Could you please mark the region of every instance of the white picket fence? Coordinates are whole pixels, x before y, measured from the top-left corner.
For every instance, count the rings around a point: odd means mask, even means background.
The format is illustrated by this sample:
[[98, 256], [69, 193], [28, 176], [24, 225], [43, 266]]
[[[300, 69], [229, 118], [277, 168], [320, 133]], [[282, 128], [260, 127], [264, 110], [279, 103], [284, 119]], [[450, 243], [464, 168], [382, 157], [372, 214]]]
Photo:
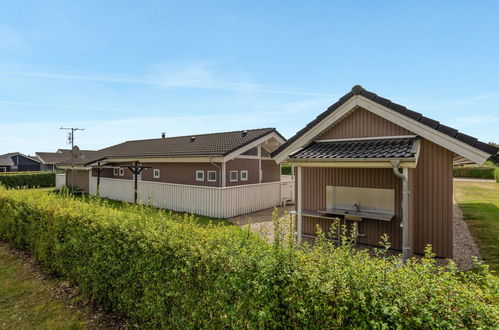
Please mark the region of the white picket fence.
[[[218, 218], [228, 218], [280, 205], [284, 195], [290, 195], [289, 189], [295, 185], [291, 182], [276, 182], [244, 185], [229, 187], [207, 187], [191, 185], [138, 181], [138, 202], [175, 211], [193, 213]], [[134, 194], [134, 181], [128, 180], [101, 178], [99, 196], [117, 200], [133, 202]], [[92, 176], [90, 184], [90, 194], [96, 196], [97, 178]]]
[[56, 174], [55, 181], [55, 185], [56, 189], [59, 189], [65, 186], [66, 184], [66, 174], [64, 173], [62, 174]]

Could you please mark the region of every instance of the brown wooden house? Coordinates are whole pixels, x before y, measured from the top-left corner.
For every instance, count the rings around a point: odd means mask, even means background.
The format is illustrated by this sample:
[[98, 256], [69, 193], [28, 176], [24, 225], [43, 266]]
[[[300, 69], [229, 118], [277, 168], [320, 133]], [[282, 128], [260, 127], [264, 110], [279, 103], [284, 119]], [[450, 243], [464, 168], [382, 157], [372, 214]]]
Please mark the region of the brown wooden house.
[[270, 158], [270, 153], [284, 143], [285, 139], [273, 128], [260, 129], [174, 137], [129, 141], [96, 151], [79, 152], [72, 165], [70, 155], [57, 163], [57, 167], [67, 171], [67, 184], [71, 184], [74, 176], [75, 185], [86, 192], [90, 192], [90, 181], [92, 177], [109, 178], [119, 180], [134, 180], [135, 176], [131, 167], [137, 164], [141, 170], [137, 177], [137, 181], [179, 184], [212, 187], [226, 187], [280, 181], [280, 165]]
[[403, 250], [406, 257], [413, 253], [422, 254], [427, 244], [431, 244], [435, 253], [441, 257], [453, 257], [453, 177], [452, 172], [453, 162], [470, 161], [481, 164], [492, 154], [498, 153], [496, 148], [368, 91], [358, 85], [300, 131], [271, 155], [278, 162], [289, 162], [296, 168], [298, 238], [315, 235], [317, 224], [327, 233], [331, 225], [331, 218], [339, 217], [347, 224], [358, 222], [358, 242], [369, 245], [376, 245], [384, 233], [388, 234], [393, 249]]

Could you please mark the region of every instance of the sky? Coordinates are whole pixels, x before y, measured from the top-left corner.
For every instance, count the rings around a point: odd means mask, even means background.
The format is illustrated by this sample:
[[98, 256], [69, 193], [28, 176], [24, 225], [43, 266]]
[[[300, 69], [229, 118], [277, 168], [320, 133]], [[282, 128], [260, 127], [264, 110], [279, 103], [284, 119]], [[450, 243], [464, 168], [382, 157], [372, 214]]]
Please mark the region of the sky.
[[267, 127], [275, 127], [288, 139], [357, 84], [384, 97], [486, 142], [499, 140], [499, 2], [471, 1], [128, 1], [48, 1], [4, 1], [0, 14], [0, 154], [14, 151], [29, 154], [67, 148], [66, 133], [60, 127], [80, 127], [74, 140], [81, 149], [98, 149], [132, 139], [160, 138], [162, 132], [172, 136]]

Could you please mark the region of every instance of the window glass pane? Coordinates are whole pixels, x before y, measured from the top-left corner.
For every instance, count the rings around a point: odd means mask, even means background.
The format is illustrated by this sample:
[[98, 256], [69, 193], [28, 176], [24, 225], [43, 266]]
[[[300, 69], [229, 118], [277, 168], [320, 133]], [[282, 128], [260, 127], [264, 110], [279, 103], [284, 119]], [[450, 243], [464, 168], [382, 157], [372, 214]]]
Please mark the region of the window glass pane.
[[216, 181], [216, 171], [208, 171], [208, 181]]

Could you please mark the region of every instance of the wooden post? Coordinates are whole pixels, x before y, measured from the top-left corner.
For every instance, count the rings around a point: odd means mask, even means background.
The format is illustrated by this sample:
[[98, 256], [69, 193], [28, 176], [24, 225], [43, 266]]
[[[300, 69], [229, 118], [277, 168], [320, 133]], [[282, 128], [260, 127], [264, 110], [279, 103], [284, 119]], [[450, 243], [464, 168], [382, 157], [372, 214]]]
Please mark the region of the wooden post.
[[302, 213], [303, 209], [302, 200], [302, 167], [298, 165], [297, 182], [297, 209], [297, 242], [301, 244], [302, 238]]
[[138, 165], [138, 161], [134, 162], [134, 172], [133, 170], [134, 176], [134, 204], [138, 203], [137, 202], [138, 194], [138, 170], [137, 172]]
[[127, 167], [134, 175], [134, 201], [135, 205], [137, 203], [138, 195], [138, 176], [141, 172], [143, 169], [150, 168], [150, 166], [141, 166], [138, 161], [134, 161], [132, 166], [127, 166]]
[[101, 173], [103, 170], [104, 169], [100, 167], [100, 162], [98, 162], [98, 167], [96, 168], [97, 174], [97, 179], [96, 196], [99, 197], [100, 195], [100, 179]]
[[262, 168], [261, 145], [258, 145], [258, 154], [259, 170], [259, 183], [262, 183]]

